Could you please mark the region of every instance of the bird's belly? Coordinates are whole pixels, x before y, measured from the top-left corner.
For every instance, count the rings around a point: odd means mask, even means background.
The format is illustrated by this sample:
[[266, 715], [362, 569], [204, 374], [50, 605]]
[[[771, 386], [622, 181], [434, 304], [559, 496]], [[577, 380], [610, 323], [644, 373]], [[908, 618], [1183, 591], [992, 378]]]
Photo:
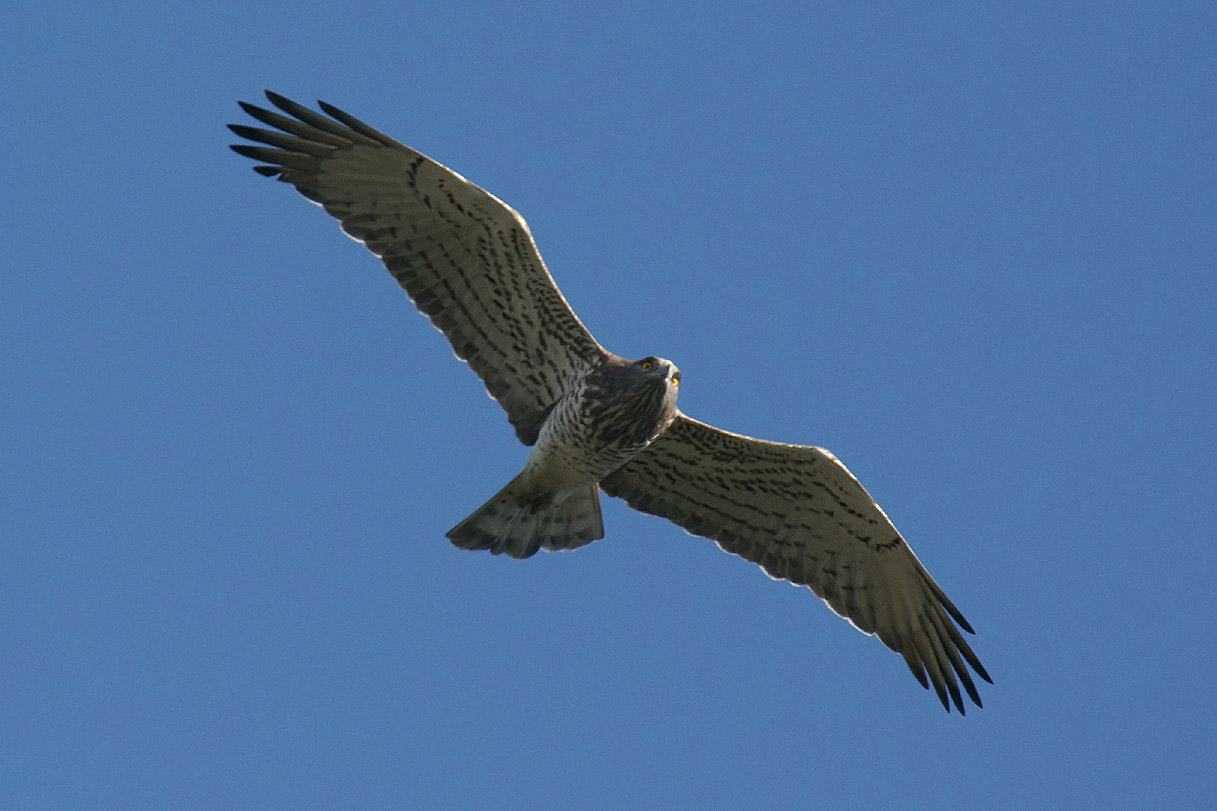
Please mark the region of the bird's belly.
[[646, 431], [632, 430], [633, 425], [623, 424], [617, 411], [629, 412], [628, 408], [617, 409], [605, 408], [604, 402], [589, 398], [581, 390], [561, 399], [555, 406], [542, 426], [525, 467], [529, 476], [541, 490], [555, 493], [558, 501], [568, 493], [599, 482], [625, 464], [645, 447], [650, 437]]
[[530, 453], [525, 466], [538, 484], [557, 493], [564, 494], [585, 486], [596, 483], [629, 461], [641, 448], [607, 448], [592, 442], [584, 442], [574, 437], [560, 442], [554, 441], [543, 433]]

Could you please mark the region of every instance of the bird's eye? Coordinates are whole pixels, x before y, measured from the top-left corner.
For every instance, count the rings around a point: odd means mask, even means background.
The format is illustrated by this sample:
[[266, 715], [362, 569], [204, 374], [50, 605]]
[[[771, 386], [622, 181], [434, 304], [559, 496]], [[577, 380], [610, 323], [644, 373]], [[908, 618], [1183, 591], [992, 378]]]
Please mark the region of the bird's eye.
[[640, 365], [643, 370], [649, 370], [654, 368], [654, 362], [649, 359], [641, 361]]
[[680, 383], [680, 376], [674, 376], [671, 378], [671, 382], [674, 387], [679, 387]]

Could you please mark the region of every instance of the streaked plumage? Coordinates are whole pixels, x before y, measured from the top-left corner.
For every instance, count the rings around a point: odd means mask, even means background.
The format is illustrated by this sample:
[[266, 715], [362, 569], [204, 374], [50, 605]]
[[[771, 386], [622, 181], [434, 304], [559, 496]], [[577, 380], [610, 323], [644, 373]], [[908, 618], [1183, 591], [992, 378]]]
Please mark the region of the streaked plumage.
[[726, 432], [685, 417], [675, 406], [681, 373], [668, 360], [652, 357], [632, 362], [604, 350], [580, 323], [547, 271], [524, 220], [510, 207], [456, 173], [324, 102], [322, 115], [268, 91], [268, 99], [287, 116], [242, 102], [242, 109], [274, 130], [230, 124], [234, 133], [256, 143], [233, 145], [234, 150], [259, 162], [256, 172], [290, 183], [340, 221], [343, 230], [373, 251], [502, 405], [520, 441], [533, 447], [519, 476], [447, 534], [457, 546], [528, 558], [539, 549], [572, 549], [604, 536], [597, 489], [718, 542], [721, 548], [759, 564], [772, 577], [807, 586], [840, 615], [900, 653], [921, 685], [934, 688], [944, 707], [965, 711], [960, 686], [978, 707], [981, 702], [969, 669], [992, 681], [960, 632], [972, 628], [933, 580], [876, 502], [833, 455], [822, 448], [774, 443]]

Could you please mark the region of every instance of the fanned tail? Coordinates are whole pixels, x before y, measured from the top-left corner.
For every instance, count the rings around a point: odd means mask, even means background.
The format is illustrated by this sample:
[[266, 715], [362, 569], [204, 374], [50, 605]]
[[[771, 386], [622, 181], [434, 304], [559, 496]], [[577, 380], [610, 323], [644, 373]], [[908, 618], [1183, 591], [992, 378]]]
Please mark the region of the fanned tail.
[[505, 553], [514, 558], [528, 558], [542, 548], [553, 550], [574, 549], [604, 536], [597, 485], [593, 484], [572, 493], [555, 506], [548, 495], [539, 495], [526, 483], [522, 473], [477, 510], [447, 533], [449, 540], [457, 547], [473, 550], [488, 550], [497, 555]]

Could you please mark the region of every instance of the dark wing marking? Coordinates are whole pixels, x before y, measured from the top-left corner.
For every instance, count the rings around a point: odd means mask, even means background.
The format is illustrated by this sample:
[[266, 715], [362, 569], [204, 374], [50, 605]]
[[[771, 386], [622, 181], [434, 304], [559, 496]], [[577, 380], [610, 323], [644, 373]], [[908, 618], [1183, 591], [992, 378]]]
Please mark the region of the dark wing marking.
[[671, 520], [690, 532], [716, 540], [722, 549], [759, 564], [772, 577], [807, 586], [841, 616], [901, 654], [915, 677], [927, 690], [931, 683], [948, 712], [952, 701], [961, 714], [965, 713], [959, 682], [977, 707], [982, 704], [967, 664], [984, 680], [992, 681], [959, 631], [973, 629], [927, 572], [879, 506], [834, 455], [822, 448], [774, 443], [723, 431], [681, 415], [661, 437], [600, 484], [606, 493], [623, 498], [633, 508]]
[[232, 149], [265, 165], [254, 166], [257, 172], [289, 183], [340, 221], [343, 230], [378, 255], [418, 308], [447, 336], [456, 355], [470, 365], [506, 412], [521, 441], [532, 445], [545, 411], [577, 377], [606, 354], [569, 307], [547, 269], [524, 220], [512, 208], [458, 174], [324, 102], [319, 104], [328, 117], [268, 91], [267, 98], [288, 116], [242, 102], [244, 111], [273, 130], [230, 124], [232, 132], [257, 144], [232, 145]]

